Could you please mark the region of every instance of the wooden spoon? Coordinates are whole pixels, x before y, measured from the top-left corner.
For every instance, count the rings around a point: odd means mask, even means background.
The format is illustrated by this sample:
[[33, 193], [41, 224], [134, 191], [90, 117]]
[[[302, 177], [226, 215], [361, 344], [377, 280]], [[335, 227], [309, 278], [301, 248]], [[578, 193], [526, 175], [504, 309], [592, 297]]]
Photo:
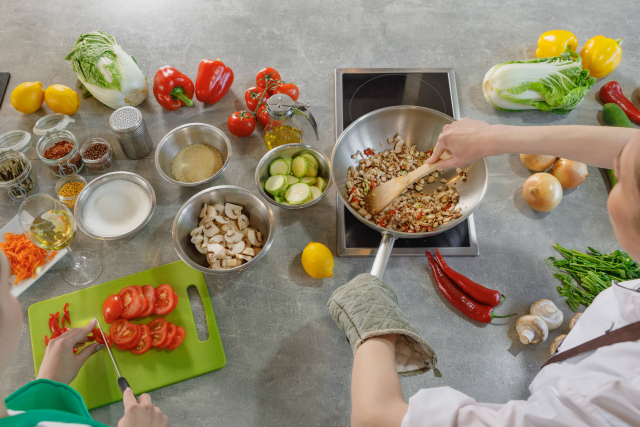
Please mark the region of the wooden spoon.
[[410, 173], [397, 177], [377, 187], [369, 192], [366, 199], [366, 209], [371, 215], [375, 215], [382, 211], [397, 197], [408, 187], [412, 185], [420, 179], [436, 170], [441, 161], [451, 158], [452, 154], [449, 150], [445, 150], [438, 161], [432, 164], [424, 164]]

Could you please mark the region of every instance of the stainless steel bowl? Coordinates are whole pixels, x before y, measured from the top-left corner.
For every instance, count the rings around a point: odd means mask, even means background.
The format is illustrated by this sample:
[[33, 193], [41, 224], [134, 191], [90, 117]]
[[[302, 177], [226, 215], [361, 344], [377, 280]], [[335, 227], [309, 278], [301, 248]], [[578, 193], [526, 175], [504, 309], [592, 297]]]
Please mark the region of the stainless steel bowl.
[[[261, 195], [272, 204], [280, 208], [287, 209], [302, 209], [314, 205], [324, 198], [328, 192], [331, 179], [331, 171], [329, 159], [319, 150], [309, 145], [304, 145], [297, 143], [279, 146], [273, 149], [268, 152], [263, 156], [258, 165], [255, 172], [255, 178], [256, 184]], [[276, 202], [272, 196], [264, 190], [264, 184], [270, 176], [269, 171], [269, 166], [273, 161], [284, 158], [293, 158], [305, 152], [312, 152], [318, 161], [318, 176], [323, 178], [328, 183], [320, 197], [307, 203], [300, 205], [287, 205]]]
[[[78, 227], [86, 234], [94, 238], [104, 240], [117, 240], [129, 238], [137, 234], [150, 220], [154, 212], [156, 205], [156, 199], [154, 189], [148, 181], [135, 173], [120, 171], [105, 174], [93, 180], [85, 186], [77, 197], [74, 209], [74, 214]], [[151, 209], [147, 217], [138, 227], [131, 231], [122, 235], [116, 236], [105, 236], [94, 233], [88, 229], [84, 222], [83, 215], [85, 204], [93, 191], [102, 185], [115, 180], [127, 180], [139, 185], [145, 190], [150, 197], [152, 204]]]
[[[191, 267], [206, 274], [218, 275], [239, 272], [257, 263], [266, 253], [272, 244], [275, 233], [275, 221], [272, 210], [260, 198], [243, 188], [225, 185], [206, 189], [196, 194], [184, 203], [176, 215], [172, 230], [172, 238], [175, 249], [181, 259]], [[190, 231], [197, 227], [200, 219], [199, 214], [205, 201], [209, 204], [220, 203], [230, 203], [243, 206], [243, 213], [249, 217], [250, 226], [260, 231], [263, 237], [263, 244], [261, 252], [252, 260], [232, 269], [220, 270], [214, 270], [208, 267], [205, 255], [198, 252], [191, 240]]]
[[[227, 136], [218, 128], [208, 124], [200, 123], [190, 123], [175, 128], [165, 135], [156, 148], [155, 157], [155, 165], [158, 172], [165, 180], [177, 185], [187, 187], [196, 187], [203, 186], [210, 183], [223, 173], [227, 166], [232, 154], [231, 144]], [[221, 154], [224, 160], [224, 163], [220, 170], [212, 176], [202, 181], [191, 183], [186, 183], [180, 182], [174, 179], [171, 166], [174, 158], [180, 151], [187, 146], [194, 144], [207, 144], [217, 149]]]

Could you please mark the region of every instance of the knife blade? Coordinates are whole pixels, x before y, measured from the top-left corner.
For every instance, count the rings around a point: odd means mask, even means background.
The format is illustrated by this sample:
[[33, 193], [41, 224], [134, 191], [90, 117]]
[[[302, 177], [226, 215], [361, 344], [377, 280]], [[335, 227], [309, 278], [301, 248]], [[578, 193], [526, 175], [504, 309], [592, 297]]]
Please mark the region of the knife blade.
[[122, 393], [130, 386], [126, 379], [120, 374], [118, 367], [111, 351], [104, 333], [97, 316], [95, 316], [96, 320], [96, 323], [101, 334], [106, 348], [115, 368], [116, 372], [118, 376], [118, 384], [120, 388]]

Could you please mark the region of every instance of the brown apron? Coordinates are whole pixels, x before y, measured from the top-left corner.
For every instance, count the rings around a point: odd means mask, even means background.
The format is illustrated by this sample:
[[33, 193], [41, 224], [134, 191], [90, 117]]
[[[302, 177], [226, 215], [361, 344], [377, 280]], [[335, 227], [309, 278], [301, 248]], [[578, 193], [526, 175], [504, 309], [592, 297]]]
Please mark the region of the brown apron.
[[583, 353], [602, 347], [618, 343], [632, 341], [640, 340], [640, 322], [636, 322], [608, 333], [563, 352], [552, 355], [546, 363], [541, 368], [541, 369], [550, 364], [562, 361]]

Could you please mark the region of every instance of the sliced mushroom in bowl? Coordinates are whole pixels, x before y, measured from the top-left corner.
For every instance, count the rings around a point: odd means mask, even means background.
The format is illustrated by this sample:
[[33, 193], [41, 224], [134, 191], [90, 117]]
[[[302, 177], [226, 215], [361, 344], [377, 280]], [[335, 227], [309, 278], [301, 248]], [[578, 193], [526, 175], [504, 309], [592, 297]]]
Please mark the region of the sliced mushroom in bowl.
[[173, 227], [173, 239], [176, 250], [181, 259], [194, 268], [207, 274], [222, 274], [242, 270], [262, 258], [270, 246], [273, 240], [275, 225], [272, 211], [263, 201], [245, 189], [231, 186], [222, 186], [204, 190], [194, 196], [182, 206], [176, 217]]

